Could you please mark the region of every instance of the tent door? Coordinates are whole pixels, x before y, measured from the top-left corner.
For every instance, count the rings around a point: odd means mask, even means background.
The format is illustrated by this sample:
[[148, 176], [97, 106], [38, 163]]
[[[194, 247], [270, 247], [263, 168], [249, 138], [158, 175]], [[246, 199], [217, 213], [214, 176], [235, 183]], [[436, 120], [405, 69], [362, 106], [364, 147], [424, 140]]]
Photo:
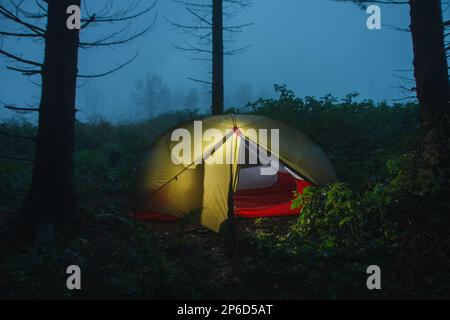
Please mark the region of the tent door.
[[[238, 179], [238, 172], [239, 168], [237, 162], [240, 140], [238, 136], [234, 135], [230, 139], [219, 148], [222, 148], [221, 152], [217, 152], [213, 155], [226, 157], [226, 151], [232, 150], [232, 156], [234, 160], [232, 164], [227, 164], [225, 160], [220, 164], [209, 164], [205, 163], [204, 168], [203, 195], [201, 219], [202, 225], [215, 231], [215, 232], [219, 232], [221, 224], [228, 218], [228, 207], [230, 187], [230, 182], [232, 181], [233, 190], [236, 190]], [[231, 142], [231, 147], [227, 144]]]

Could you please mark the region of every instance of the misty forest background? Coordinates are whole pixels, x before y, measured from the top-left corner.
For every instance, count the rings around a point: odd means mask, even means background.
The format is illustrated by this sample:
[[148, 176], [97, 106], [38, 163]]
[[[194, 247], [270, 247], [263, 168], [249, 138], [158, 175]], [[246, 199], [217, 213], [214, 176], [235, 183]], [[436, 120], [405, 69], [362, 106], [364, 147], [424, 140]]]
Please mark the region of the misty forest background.
[[[224, 34], [245, 32], [248, 22], [223, 26], [230, 16], [227, 10], [252, 10], [250, 1], [200, 1], [200, 6], [178, 1], [193, 17], [193, 25], [169, 20], [173, 28], [197, 40], [193, 43], [178, 44], [176, 50], [194, 60], [186, 63], [206, 63], [209, 77], [192, 79], [191, 86], [170, 86], [163, 75], [146, 70], [133, 79], [126, 106], [119, 108], [105, 96], [110, 94], [89, 85], [89, 80], [121, 72], [136, 63], [133, 55], [100, 74], [81, 73], [78, 69], [78, 52], [142, 41], [157, 21], [157, 3], [138, 3], [119, 9], [107, 6], [97, 11], [84, 11], [81, 32], [92, 27], [99, 28], [98, 37], [83, 39], [76, 31], [64, 29], [68, 4], [85, 4], [84, 0], [36, 1], [38, 6], [22, 7], [20, 1], [0, 1], [0, 22], [17, 23], [17, 29], [0, 28], [2, 67], [40, 82], [40, 91], [27, 106], [9, 100], [8, 95], [0, 97], [4, 109], [14, 115], [0, 121], [0, 298], [328, 298], [450, 298], [449, 106], [449, 91], [446, 35], [449, 25], [442, 15], [443, 2], [436, 0], [393, 1], [408, 8], [410, 12], [414, 63], [409, 75], [402, 76], [401, 95], [398, 100], [375, 101], [353, 92], [339, 98], [332, 95], [300, 97], [283, 82], [268, 86], [242, 81], [226, 87], [224, 81], [229, 55], [245, 54], [247, 47], [228, 48]], [[128, 218], [135, 170], [158, 135], [183, 121], [220, 113], [247, 113], [265, 115], [299, 128], [321, 146], [335, 167], [340, 182], [321, 188], [308, 187], [302, 195], [293, 195], [293, 206], [304, 206], [299, 217], [244, 219], [236, 221], [237, 243], [233, 250], [224, 237], [193, 224], [190, 215], [174, 224], [142, 223]], [[27, 51], [16, 51], [9, 38], [22, 38], [40, 44], [43, 61], [30, 60]], [[66, 266], [77, 264], [82, 268], [82, 291], [69, 291], [66, 287]], [[368, 291], [366, 285], [366, 267], [374, 264], [382, 268], [382, 290]], [[353, 4], [363, 8], [372, 1], [355, 0]], [[143, 16], [147, 22], [137, 26], [131, 23]], [[80, 85], [84, 86], [83, 96], [75, 98]]]

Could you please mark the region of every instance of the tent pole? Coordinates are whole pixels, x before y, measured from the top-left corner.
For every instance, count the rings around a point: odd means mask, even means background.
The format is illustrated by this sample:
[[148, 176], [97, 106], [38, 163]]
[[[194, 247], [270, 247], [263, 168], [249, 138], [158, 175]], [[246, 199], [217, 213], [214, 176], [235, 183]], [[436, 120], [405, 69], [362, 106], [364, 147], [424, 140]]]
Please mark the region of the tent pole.
[[233, 166], [234, 165], [230, 164], [230, 181], [229, 185], [228, 202], [228, 222], [227, 220], [228, 241], [232, 251], [234, 251], [236, 243], [235, 221], [234, 208], [234, 195], [233, 170]]

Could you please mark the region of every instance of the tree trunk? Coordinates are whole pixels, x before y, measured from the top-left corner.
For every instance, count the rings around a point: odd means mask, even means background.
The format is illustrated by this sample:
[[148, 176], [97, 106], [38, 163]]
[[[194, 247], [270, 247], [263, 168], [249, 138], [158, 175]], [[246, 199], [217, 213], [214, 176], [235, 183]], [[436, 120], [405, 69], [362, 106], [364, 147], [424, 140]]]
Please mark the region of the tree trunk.
[[431, 167], [449, 168], [449, 140], [450, 134], [449, 91], [448, 67], [445, 49], [443, 20], [440, 0], [410, 0], [411, 30], [414, 54], [414, 73], [424, 132], [423, 151], [424, 158]]
[[223, 44], [223, 5], [222, 0], [213, 0], [213, 14], [212, 18], [213, 28], [213, 36], [212, 34], [213, 42], [213, 58], [212, 89], [212, 114], [214, 115], [223, 114], [224, 108], [224, 83], [223, 69], [224, 65]]
[[42, 84], [36, 149], [31, 187], [23, 208], [23, 215], [27, 227], [36, 241], [51, 241], [54, 236], [55, 229], [72, 210], [73, 200], [73, 168], [74, 146], [75, 106], [78, 54], [79, 30], [69, 30], [66, 25], [67, 17], [66, 10], [69, 5], [80, 5], [80, 0], [49, 0], [48, 5], [48, 16], [46, 32], [45, 53], [42, 74]]

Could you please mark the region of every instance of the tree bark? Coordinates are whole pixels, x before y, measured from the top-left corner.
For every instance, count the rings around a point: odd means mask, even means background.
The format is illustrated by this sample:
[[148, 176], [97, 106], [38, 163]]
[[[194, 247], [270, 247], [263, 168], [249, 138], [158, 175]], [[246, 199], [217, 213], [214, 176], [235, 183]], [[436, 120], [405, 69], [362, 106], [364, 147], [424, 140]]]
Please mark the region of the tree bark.
[[223, 72], [224, 64], [223, 39], [223, 5], [222, 0], [213, 0], [213, 13], [212, 17], [213, 29], [213, 42], [212, 46], [213, 51], [212, 56], [213, 63], [212, 82], [212, 114], [214, 115], [223, 114], [224, 108], [224, 76]]
[[22, 208], [23, 217], [28, 228], [35, 240], [48, 242], [53, 239], [56, 227], [61, 224], [66, 216], [71, 212], [73, 203], [73, 164], [74, 150], [75, 104], [78, 56], [79, 30], [69, 30], [66, 25], [67, 15], [66, 10], [69, 5], [80, 5], [80, 0], [49, 0], [48, 5], [48, 16], [46, 32], [45, 53], [42, 74], [42, 86], [35, 157], [30, 190]]
[[440, 0], [409, 0], [411, 21], [411, 28], [414, 56], [414, 74], [416, 82], [417, 95], [420, 106], [420, 113], [422, 120], [424, 133], [423, 148], [422, 152], [427, 163], [434, 167], [449, 168], [449, 139], [450, 135], [449, 92], [448, 66], [445, 48], [443, 19]]

